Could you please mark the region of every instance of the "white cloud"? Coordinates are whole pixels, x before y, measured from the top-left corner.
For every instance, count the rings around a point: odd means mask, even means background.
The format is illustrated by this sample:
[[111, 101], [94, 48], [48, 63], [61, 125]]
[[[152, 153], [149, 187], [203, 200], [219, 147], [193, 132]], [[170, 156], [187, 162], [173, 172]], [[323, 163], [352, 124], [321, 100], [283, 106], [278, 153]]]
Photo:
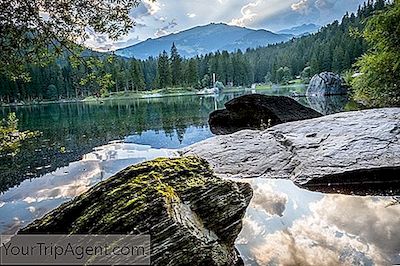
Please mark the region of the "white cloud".
[[161, 10], [161, 7], [159, 1], [143, 0], [144, 5], [146, 6], [149, 14], [152, 15], [156, 14], [157, 13]]
[[263, 210], [269, 215], [282, 216], [285, 210], [286, 205], [288, 201], [287, 195], [281, 192], [274, 191], [271, 185], [267, 183], [260, 183], [258, 184], [253, 184], [253, 197], [251, 203], [251, 207], [255, 209]]
[[302, 0], [299, 2], [295, 3], [291, 5], [291, 8], [292, 10], [303, 14], [308, 13], [308, 12], [310, 8], [310, 4], [309, 0]]
[[154, 2], [150, 0], [143, 0], [137, 8], [133, 8], [129, 15], [136, 21], [138, 26], [134, 27], [130, 33], [119, 41], [115, 42], [111, 40], [104, 43], [97, 43], [96, 40], [90, 41], [92, 47], [94, 46], [106, 48], [111, 47], [111, 49], [123, 47], [133, 43], [128, 44], [127, 40], [138, 37], [138, 39], [143, 41], [150, 37], [163, 35], [171, 33], [172, 29], [163, 29], [166, 23], [174, 17], [178, 25], [173, 30], [174, 32], [184, 30], [195, 26], [207, 24], [213, 22], [217, 23], [221, 22], [233, 25], [244, 26], [255, 28], [261, 28], [271, 30], [278, 30], [295, 26], [305, 23], [312, 23], [323, 25], [336, 19], [340, 19], [346, 11], [353, 11], [357, 9], [357, 5], [365, 0], [245, 0], [205, 0], [187, 1], [183, 0], [177, 1], [158, 0]]
[[295, 3], [291, 5], [291, 9], [302, 14], [309, 14], [311, 10], [328, 10], [332, 9], [335, 5], [337, 1], [338, 0], [299, 0], [301, 1]]
[[242, 26], [242, 27], [247, 25], [250, 21], [251, 23], [257, 15], [253, 9], [258, 6], [261, 2], [261, 0], [257, 0], [256, 2], [247, 4], [241, 8], [241, 15], [243, 15], [239, 18], [232, 19], [230, 23], [231, 25]]
[[[267, 234], [263, 229], [268, 223], [262, 225], [266, 218], [255, 216], [245, 217], [243, 221], [243, 230], [240, 236], [238, 244], [246, 244], [249, 251], [249, 256], [255, 260], [258, 265], [367, 265], [371, 264], [382, 265], [389, 265], [400, 261], [389, 261], [396, 256], [399, 260], [400, 244], [400, 229], [399, 225], [400, 209], [399, 205], [387, 207], [391, 200], [386, 198], [379, 199], [368, 197], [354, 197], [339, 195], [328, 195], [318, 201], [310, 204], [311, 214], [297, 219], [287, 228]], [[271, 229], [267, 226], [266, 230]]]
[[154, 35], [157, 37], [160, 37], [166, 35], [170, 33], [169, 30], [174, 28], [178, 25], [175, 18], [166, 25], [161, 28], [160, 28], [156, 31]]

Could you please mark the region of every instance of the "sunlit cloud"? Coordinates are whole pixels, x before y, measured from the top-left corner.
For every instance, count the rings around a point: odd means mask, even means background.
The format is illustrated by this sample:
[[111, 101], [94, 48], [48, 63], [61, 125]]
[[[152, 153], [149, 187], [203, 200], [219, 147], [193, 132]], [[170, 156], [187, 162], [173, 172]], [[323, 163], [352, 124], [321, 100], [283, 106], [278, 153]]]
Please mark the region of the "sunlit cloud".
[[264, 220], [256, 217], [246, 217], [243, 221], [244, 229], [238, 244], [247, 244], [252, 258], [260, 265], [321, 265], [321, 261], [325, 265], [390, 265], [400, 261], [391, 261], [391, 258], [399, 258], [400, 248], [400, 228], [397, 223], [400, 215], [400, 205], [387, 207], [391, 200], [385, 199], [379, 200], [368, 197], [352, 197], [340, 195], [328, 195], [317, 201], [310, 204], [311, 214], [295, 220], [291, 226], [268, 234], [262, 229], [266, 226], [259, 223]]
[[288, 201], [288, 196], [282, 192], [278, 192], [274, 191], [272, 186], [267, 183], [261, 183], [253, 185], [253, 198], [251, 202], [251, 207], [256, 209], [263, 210], [270, 215], [282, 216], [285, 210], [285, 207]]
[[[135, 21], [136, 25], [128, 34], [118, 41], [107, 40], [107, 42], [97, 42], [96, 38], [91, 38], [88, 42], [90, 46], [105, 50], [109, 49], [112, 50], [130, 45], [151, 38], [159, 37], [167, 34], [174, 33], [197, 26], [212, 23], [224, 23], [239, 26], [244, 26], [256, 29], [263, 29], [275, 31], [290, 28], [294, 26], [298, 26], [304, 23], [312, 23], [320, 25], [324, 25], [331, 22], [335, 19], [340, 19], [346, 11], [355, 11], [364, 0], [245, 0], [199, 0], [191, 1], [179, 0], [175, 1], [159, 0], [155, 1], [147, 0], [143, 0], [139, 5], [130, 12], [131, 18]], [[177, 24], [172, 28], [165, 28], [168, 24], [174, 18]], [[129, 42], [127, 40], [136, 40]]]
[[240, 18], [236, 18], [231, 20], [230, 24], [233, 25], [244, 27], [245, 26], [250, 22], [252, 22], [257, 15], [254, 10], [261, 2], [261, 0], [258, 0], [258, 1], [244, 5], [241, 9], [241, 14], [242, 16]]
[[299, 2], [295, 3], [291, 5], [292, 10], [296, 11], [297, 12], [302, 13], [304, 14], [308, 12], [310, 8], [309, 5], [309, 0], [302, 0]]
[[171, 20], [173, 21], [167, 22], [169, 23], [165, 26], [161, 28], [156, 31], [155, 36], [158, 37], [166, 35], [169, 33], [169, 30], [174, 28], [178, 25], [175, 19]]
[[154, 15], [155, 14], [161, 10], [161, 7], [159, 1], [143, 0], [143, 2], [147, 8], [148, 12], [150, 15]]

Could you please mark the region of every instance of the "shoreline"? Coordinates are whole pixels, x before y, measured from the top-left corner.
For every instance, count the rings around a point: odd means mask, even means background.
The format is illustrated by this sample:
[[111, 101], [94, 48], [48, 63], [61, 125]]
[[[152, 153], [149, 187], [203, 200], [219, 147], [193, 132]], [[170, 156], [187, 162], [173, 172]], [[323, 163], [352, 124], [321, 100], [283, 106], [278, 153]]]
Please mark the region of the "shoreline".
[[[168, 92], [168, 88], [163, 90], [155, 90], [150, 93], [142, 92], [123, 92], [119, 95], [101, 98], [102, 97], [97, 98], [93, 96], [91, 96], [81, 99], [70, 99], [50, 101], [32, 102], [1, 104], [0, 102], [0, 108], [9, 107], [9, 108], [14, 107], [35, 106], [38, 105], [61, 104], [66, 103], [88, 103], [110, 101], [115, 100], [138, 99], [164, 98], [168, 97], [185, 96], [205, 96], [214, 95], [214, 93], [198, 93], [201, 91], [190, 91], [185, 89], [174, 91]], [[300, 87], [308, 84], [294, 84], [290, 85], [261, 85], [255, 88], [256, 89], [241, 87], [232, 87], [224, 89], [222, 93], [232, 93], [237, 92], [250, 91], [255, 90], [255, 92], [272, 90], [276, 88], [291, 88]], [[297, 97], [301, 97], [301, 95], [297, 95]]]

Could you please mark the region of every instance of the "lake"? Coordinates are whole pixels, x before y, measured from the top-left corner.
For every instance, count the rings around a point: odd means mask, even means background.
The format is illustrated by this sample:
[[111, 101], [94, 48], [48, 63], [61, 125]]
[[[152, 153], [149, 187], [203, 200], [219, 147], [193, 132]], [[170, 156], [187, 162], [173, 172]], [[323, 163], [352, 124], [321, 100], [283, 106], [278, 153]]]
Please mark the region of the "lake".
[[[64, 202], [82, 193], [98, 182], [107, 178], [129, 165], [162, 156], [176, 156], [176, 150], [213, 136], [207, 124], [209, 112], [223, 107], [224, 103], [249, 91], [235, 93], [227, 93], [216, 96], [182, 96], [83, 103], [67, 103], [0, 108], [0, 116], [4, 117], [10, 112], [16, 112], [22, 130], [28, 129], [43, 132], [40, 137], [23, 144], [19, 153], [13, 158], [0, 158], [0, 216], [0, 234], [10, 234]], [[400, 229], [399, 225], [400, 207], [396, 197], [339, 195], [307, 191], [286, 180], [267, 180], [254, 179], [242, 181], [251, 183], [255, 192], [243, 222], [243, 229], [237, 240], [237, 248], [248, 265], [306, 264], [323, 260], [330, 264], [347, 264], [380, 265], [400, 263]], [[300, 97], [294, 99], [325, 114], [356, 109], [356, 105], [340, 95], [326, 98]], [[265, 93], [277, 95], [291, 95], [302, 92], [303, 87], [275, 88]]]

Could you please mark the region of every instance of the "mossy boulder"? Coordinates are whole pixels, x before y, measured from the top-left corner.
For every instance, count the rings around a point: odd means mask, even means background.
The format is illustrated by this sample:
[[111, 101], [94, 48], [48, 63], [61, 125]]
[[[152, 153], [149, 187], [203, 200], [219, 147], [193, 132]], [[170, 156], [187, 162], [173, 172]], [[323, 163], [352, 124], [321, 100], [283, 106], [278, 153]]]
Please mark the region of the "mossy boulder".
[[66, 203], [22, 229], [19, 233], [84, 234], [151, 234], [151, 261], [153, 265], [235, 265], [243, 263], [234, 247], [234, 241], [241, 229], [241, 222], [252, 195], [251, 187], [245, 183], [238, 183], [216, 177], [205, 160], [192, 156], [173, 159], [158, 159], [129, 167], [106, 180], [98, 184], [87, 192]]

